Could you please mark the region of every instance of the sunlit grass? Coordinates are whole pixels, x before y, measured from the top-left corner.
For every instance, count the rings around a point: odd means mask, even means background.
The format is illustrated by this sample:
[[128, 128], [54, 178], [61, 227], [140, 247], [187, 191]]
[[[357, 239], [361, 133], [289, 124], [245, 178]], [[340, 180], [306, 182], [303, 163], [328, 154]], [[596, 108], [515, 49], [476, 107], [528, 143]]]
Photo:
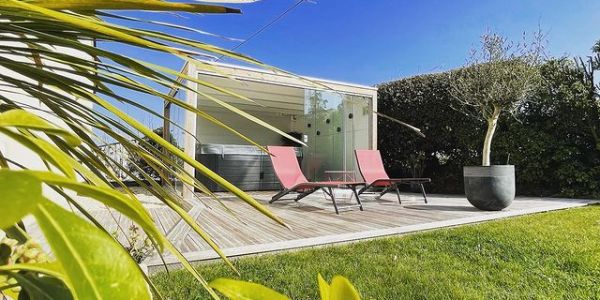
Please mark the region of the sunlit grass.
[[[596, 299], [600, 294], [600, 206], [590, 206], [585, 208], [546, 213], [463, 227], [439, 230], [407, 236], [375, 240], [348, 245], [313, 249], [281, 254], [252, 257], [238, 260], [234, 263], [240, 270], [242, 279], [261, 283], [284, 293], [295, 299], [317, 299], [317, 272], [329, 279], [337, 273], [346, 276], [354, 283], [365, 299], [487, 299], [491, 298], [566, 299]], [[205, 299], [207, 294], [188, 272], [173, 272], [169, 275], [162, 273], [154, 276], [153, 280], [167, 297], [174, 299]], [[236, 276], [223, 263], [199, 266], [199, 271], [209, 279]]]

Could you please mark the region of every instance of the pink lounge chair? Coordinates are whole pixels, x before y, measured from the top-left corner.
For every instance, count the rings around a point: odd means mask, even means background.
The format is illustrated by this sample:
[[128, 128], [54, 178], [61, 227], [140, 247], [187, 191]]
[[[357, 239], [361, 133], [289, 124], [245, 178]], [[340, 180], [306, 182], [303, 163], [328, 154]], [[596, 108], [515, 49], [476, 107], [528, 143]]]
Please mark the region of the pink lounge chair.
[[293, 200], [297, 201], [319, 190], [323, 190], [332, 200], [336, 213], [339, 214], [339, 210], [333, 193], [333, 188], [348, 188], [352, 190], [358, 204], [345, 206], [339, 208], [358, 207], [363, 210], [362, 204], [358, 196], [357, 187], [366, 184], [362, 182], [330, 181], [320, 182], [309, 182], [305, 177], [302, 172], [297, 159], [295, 151], [293, 147], [277, 146], [268, 146], [267, 149], [272, 155], [270, 156], [274, 171], [281, 184], [283, 189], [272, 198], [268, 203], [272, 203], [280, 199], [284, 196], [291, 193], [297, 193], [297, 197]]
[[359, 170], [362, 176], [367, 183], [362, 189], [358, 191], [358, 196], [368, 191], [380, 190], [378, 197], [379, 198], [391, 191], [395, 191], [399, 202], [401, 205], [401, 199], [398, 187], [401, 184], [419, 184], [426, 204], [428, 202], [425, 190], [423, 184], [431, 182], [431, 178], [389, 178], [389, 177], [385, 170], [379, 150], [355, 150], [355, 153], [358, 164]]

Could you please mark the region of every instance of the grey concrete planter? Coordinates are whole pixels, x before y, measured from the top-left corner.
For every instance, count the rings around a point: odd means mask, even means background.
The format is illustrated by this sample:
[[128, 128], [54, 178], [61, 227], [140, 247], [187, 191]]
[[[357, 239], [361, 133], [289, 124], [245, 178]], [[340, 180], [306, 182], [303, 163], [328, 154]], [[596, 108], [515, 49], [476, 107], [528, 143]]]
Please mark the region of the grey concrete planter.
[[463, 168], [465, 193], [470, 203], [477, 208], [482, 210], [497, 211], [501, 210], [509, 206], [515, 198], [515, 172], [514, 165], [494, 165], [492, 166], [466, 166]]

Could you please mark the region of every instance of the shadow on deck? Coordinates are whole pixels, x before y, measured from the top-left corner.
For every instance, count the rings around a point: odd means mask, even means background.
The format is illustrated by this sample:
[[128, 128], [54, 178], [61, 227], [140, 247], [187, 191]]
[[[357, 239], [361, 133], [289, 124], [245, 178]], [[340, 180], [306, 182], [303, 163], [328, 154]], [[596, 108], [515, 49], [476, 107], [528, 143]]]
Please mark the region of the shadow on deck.
[[[219, 193], [223, 203], [231, 212], [215, 200], [201, 195], [196, 200], [190, 201], [188, 212], [213, 239], [229, 257], [233, 257], [355, 241], [486, 221], [547, 211], [583, 206], [595, 201], [584, 200], [524, 197], [517, 198], [509, 208], [498, 212], [487, 212], [472, 208], [464, 196], [428, 195], [429, 204], [424, 203], [420, 194], [402, 194], [402, 206], [397, 201], [395, 195], [390, 195], [378, 200], [365, 196], [363, 201], [364, 211], [360, 211], [356, 208], [345, 210], [336, 215], [330, 200], [317, 193], [298, 202], [291, 200], [282, 200], [273, 204], [266, 203], [275, 192], [250, 192], [255, 198], [284, 220], [291, 229], [279, 225], [240, 200], [226, 193]], [[218, 255], [188, 226], [171, 210], [154, 199], [146, 199], [146, 205], [159, 227], [190, 261], [195, 262], [206, 261], [218, 259]], [[116, 228], [113, 220], [106, 211], [98, 210], [92, 212], [110, 231]], [[146, 260], [151, 272], [162, 269], [162, 261], [156, 256]], [[168, 265], [175, 267], [179, 264], [174, 257], [168, 255], [164, 257]], [[346, 195], [341, 194], [337, 196], [343, 204]], [[130, 224], [122, 223], [124, 228]]]

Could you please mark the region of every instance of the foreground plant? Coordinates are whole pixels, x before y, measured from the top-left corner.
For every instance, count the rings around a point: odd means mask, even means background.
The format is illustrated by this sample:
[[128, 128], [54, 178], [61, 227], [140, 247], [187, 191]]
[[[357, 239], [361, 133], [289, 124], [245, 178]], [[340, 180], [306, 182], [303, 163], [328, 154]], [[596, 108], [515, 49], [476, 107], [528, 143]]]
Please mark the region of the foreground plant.
[[[229, 279], [220, 278], [209, 283], [212, 287], [227, 297], [232, 300], [290, 300], [290, 298], [280, 293], [259, 284], [255, 283]], [[320, 299], [323, 300], [360, 300], [361, 298], [358, 292], [348, 279], [342, 276], [334, 276], [330, 285], [319, 273], [318, 275], [318, 283]]]
[[[21, 221], [27, 216], [34, 217], [54, 255], [51, 261], [5, 259], [0, 264], [0, 297], [7, 294], [16, 299], [145, 299], [162, 298], [131, 256], [82, 205], [73, 195], [90, 198], [124, 215], [140, 226], [160, 255], [166, 250], [178, 257], [183, 266], [217, 299], [217, 294], [156, 227], [150, 215], [133, 193], [115, 175], [116, 171], [123, 172], [174, 211], [222, 257], [233, 267], [210, 237], [180, 205], [182, 199], [138, 167], [136, 172], [117, 164], [98, 147], [99, 133], [119, 142], [132, 157], [141, 157], [167, 184], [170, 178], [175, 178], [213, 195], [176, 161], [182, 160], [273, 220], [285, 223], [247, 194], [229, 183], [142, 124], [116, 107], [115, 101], [161, 118], [136, 99], [156, 97], [178, 106], [233, 132], [248, 143], [253, 142], [208, 114], [150, 86], [150, 82], [166, 89], [189, 89], [185, 83], [172, 79], [178, 77], [247, 101], [252, 100], [164, 66], [94, 47], [90, 41], [115, 43], [173, 55], [201, 70], [211, 69], [210, 64], [196, 59], [224, 56], [265, 67], [258, 61], [208, 44], [156, 31], [118, 25], [108, 20], [120, 20], [141, 25], [149, 23], [205, 35], [202, 31], [150, 20], [140, 20], [101, 11], [115, 9], [165, 11], [180, 11], [192, 13], [236, 13], [240, 10], [222, 6], [149, 0], [60, 1], [30, 0], [8, 0], [0, 2], [0, 98], [0, 135], [3, 142], [19, 144], [38, 157], [40, 162], [37, 166], [23, 160], [18, 152], [0, 152], [0, 227], [10, 244], [15, 240], [22, 245], [32, 245], [31, 239]], [[193, 91], [250, 120], [290, 138], [283, 132], [216, 98]], [[113, 91], [114, 86], [146, 97], [129, 98]], [[67, 201], [73, 210], [68, 210], [57, 204], [55, 200]], [[114, 190], [114, 181], [125, 193]]]

